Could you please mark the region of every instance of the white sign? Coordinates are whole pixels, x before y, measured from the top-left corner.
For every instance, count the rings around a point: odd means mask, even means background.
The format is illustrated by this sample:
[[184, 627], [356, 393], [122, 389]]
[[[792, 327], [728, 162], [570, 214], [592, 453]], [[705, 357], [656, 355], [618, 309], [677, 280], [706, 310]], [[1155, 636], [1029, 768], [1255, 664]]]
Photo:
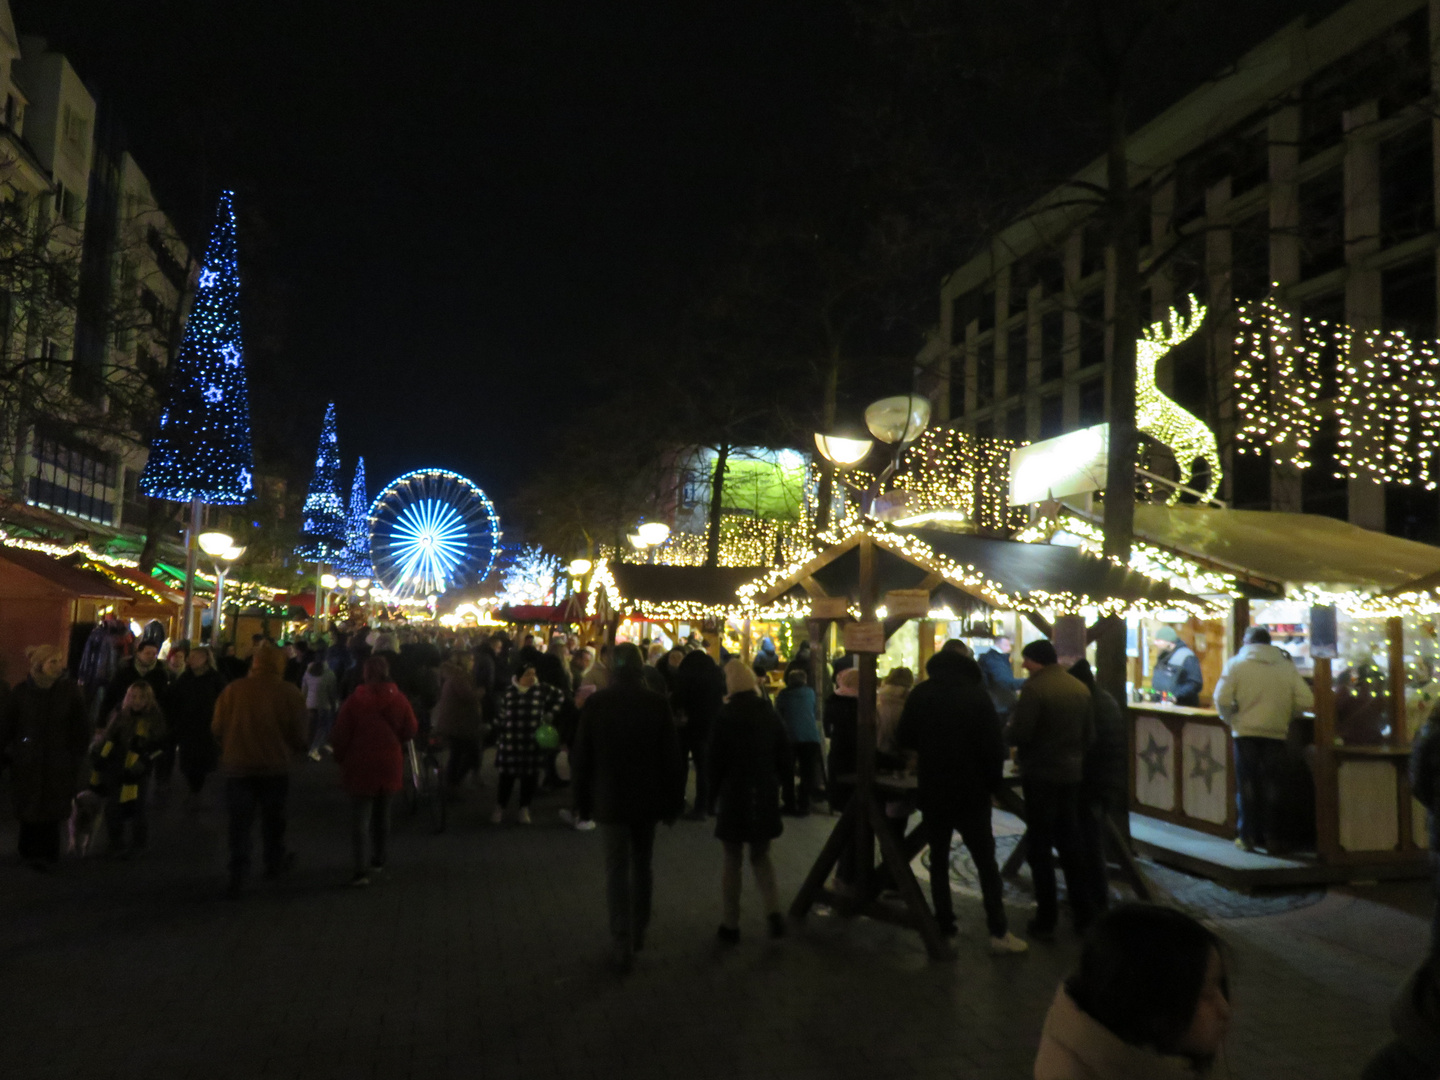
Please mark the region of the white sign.
[[1024, 505], [1104, 489], [1108, 460], [1108, 424], [1102, 424], [1011, 450], [1009, 505]]

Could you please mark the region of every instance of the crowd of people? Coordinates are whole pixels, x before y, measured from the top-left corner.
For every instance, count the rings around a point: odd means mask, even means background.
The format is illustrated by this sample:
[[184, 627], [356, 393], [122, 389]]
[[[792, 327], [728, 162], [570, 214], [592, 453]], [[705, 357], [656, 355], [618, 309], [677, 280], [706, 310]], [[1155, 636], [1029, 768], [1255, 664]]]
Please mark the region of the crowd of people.
[[[802, 647], [785, 663], [768, 637], [750, 663], [722, 652], [718, 661], [698, 642], [590, 647], [565, 634], [548, 640], [354, 627], [313, 645], [297, 637], [282, 648], [258, 634], [247, 660], [218, 665], [209, 649], [142, 639], [102, 686], [71, 680], [63, 651], [45, 644], [29, 649], [30, 674], [0, 697], [0, 753], [10, 772], [21, 860], [40, 871], [59, 861], [68, 820], [70, 846], [82, 848], [102, 825], [110, 853], [127, 858], [147, 848], [150, 812], [183, 777], [186, 809], [194, 810], [212, 772], [222, 771], [229, 840], [228, 895], [239, 899], [248, 886], [257, 817], [265, 876], [282, 876], [295, 860], [285, 841], [288, 782], [296, 761], [333, 759], [351, 808], [352, 885], [368, 886], [388, 865], [392, 800], [405, 783], [404, 746], [420, 738], [444, 750], [448, 799], [479, 780], [484, 751], [492, 745], [498, 781], [490, 823], [503, 825], [513, 795], [515, 823], [531, 825], [537, 790], [571, 788], [562, 818], [576, 829], [601, 833], [612, 963], [625, 972], [645, 945], [654, 893], [653, 857], [658, 824], [712, 820], [720, 848], [719, 944], [740, 943], [743, 869], [748, 859], [770, 936], [786, 934], [771, 855], [787, 816], [805, 816], [823, 802], [836, 814], [853, 798], [860, 741], [860, 674], [847, 656], [821, 662]], [[1059, 989], [1046, 1021], [1035, 1076], [1049, 1078], [1196, 1074], [1218, 1051], [1231, 1013], [1223, 946], [1188, 915], [1146, 905], [1112, 905], [1105, 860], [1106, 818], [1127, 808], [1127, 740], [1121, 707], [1096, 681], [1084, 658], [1060, 658], [1048, 639], [1025, 644], [1018, 677], [1003, 637], [976, 656], [964, 641], [952, 640], [929, 659], [921, 681], [906, 667], [889, 670], [874, 699], [877, 768], [916, 774], [914, 801], [892, 797], [884, 813], [898, 835], [917, 809], [929, 848], [933, 913], [947, 935], [957, 930], [949, 871], [952, 839], [957, 833], [976, 867], [993, 954], [1027, 951], [1007, 921], [992, 825], [992, 801], [1002, 783], [1019, 782], [1037, 907], [1026, 928], [1030, 939], [1053, 938], [1060, 918], [1055, 858], [1064, 874], [1071, 922], [1087, 938], [1079, 968]], [[1439, 912], [1431, 956], [1396, 1006], [1397, 1040], [1372, 1062], [1367, 1078], [1434, 1075], [1433, 1023], [1440, 1014]], [[1238, 714], [1238, 742], [1261, 738], [1266, 709], [1290, 710], [1294, 701], [1243, 665], [1264, 662], [1260, 630], [1223, 681], [1222, 713]], [[1440, 720], [1434, 717], [1414, 744], [1412, 790], [1430, 808], [1432, 847], [1439, 848]], [[1256, 792], [1242, 837], [1263, 836], [1264, 795]], [[839, 860], [833, 889], [854, 888], [854, 853]]]

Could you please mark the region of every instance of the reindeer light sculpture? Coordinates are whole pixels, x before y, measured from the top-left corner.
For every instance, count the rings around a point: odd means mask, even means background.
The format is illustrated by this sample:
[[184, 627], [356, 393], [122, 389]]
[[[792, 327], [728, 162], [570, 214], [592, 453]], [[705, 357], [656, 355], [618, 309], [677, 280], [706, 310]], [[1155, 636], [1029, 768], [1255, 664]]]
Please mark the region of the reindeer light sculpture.
[[[1208, 484], [1202, 498], [1209, 500], [1215, 495], [1221, 480], [1220, 456], [1214, 434], [1201, 420], [1161, 393], [1156, 383], [1156, 367], [1159, 360], [1196, 333], [1206, 313], [1206, 308], [1190, 295], [1191, 315], [1188, 321], [1181, 317], [1173, 306], [1169, 310], [1168, 323], [1156, 322], [1143, 332], [1137, 343], [1136, 374], [1136, 428], [1172, 450], [1181, 477], [1180, 484], [1190, 486], [1196, 459], [1203, 459], [1209, 466]], [[1181, 491], [1176, 487], [1166, 504], [1171, 506], [1178, 501]]]

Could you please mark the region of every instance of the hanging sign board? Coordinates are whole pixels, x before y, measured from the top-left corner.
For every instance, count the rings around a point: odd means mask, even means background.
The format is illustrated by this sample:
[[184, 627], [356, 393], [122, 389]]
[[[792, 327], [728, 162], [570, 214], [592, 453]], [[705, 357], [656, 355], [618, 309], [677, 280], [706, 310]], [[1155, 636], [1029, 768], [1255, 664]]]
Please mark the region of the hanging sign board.
[[929, 591], [921, 589], [913, 590], [892, 590], [885, 594], [884, 602], [888, 618], [927, 618], [930, 610]]
[[883, 624], [877, 621], [850, 622], [844, 626], [843, 637], [843, 644], [846, 652], [879, 654], [885, 651], [885, 638]]
[[848, 611], [848, 599], [844, 597], [812, 597], [811, 602], [811, 617], [817, 619], [842, 619], [847, 617]]
[[1108, 460], [1108, 424], [1102, 424], [1013, 449], [1010, 454], [1010, 479], [1009, 504], [1013, 506], [1033, 504], [1072, 495], [1105, 489]]

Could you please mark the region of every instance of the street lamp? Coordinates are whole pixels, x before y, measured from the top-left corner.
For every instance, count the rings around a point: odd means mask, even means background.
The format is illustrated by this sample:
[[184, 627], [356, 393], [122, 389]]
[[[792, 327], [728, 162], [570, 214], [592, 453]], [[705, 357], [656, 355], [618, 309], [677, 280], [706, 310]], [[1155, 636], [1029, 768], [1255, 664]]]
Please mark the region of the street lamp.
[[670, 534], [671, 530], [668, 524], [658, 521], [652, 521], [639, 524], [636, 531], [648, 547], [657, 547], [665, 543]]
[[582, 578], [592, 570], [592, 564], [591, 560], [584, 558], [576, 558], [569, 563], [568, 568], [569, 573], [573, 576]]
[[199, 535], [196, 540], [202, 551], [213, 560], [216, 577], [216, 586], [212, 619], [212, 645], [220, 646], [223, 628], [223, 609], [225, 580], [230, 567], [245, 552], [245, 546], [236, 544], [233, 538], [224, 532], [210, 531]]

